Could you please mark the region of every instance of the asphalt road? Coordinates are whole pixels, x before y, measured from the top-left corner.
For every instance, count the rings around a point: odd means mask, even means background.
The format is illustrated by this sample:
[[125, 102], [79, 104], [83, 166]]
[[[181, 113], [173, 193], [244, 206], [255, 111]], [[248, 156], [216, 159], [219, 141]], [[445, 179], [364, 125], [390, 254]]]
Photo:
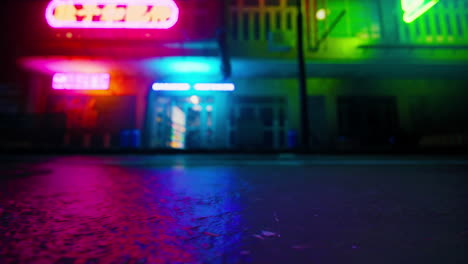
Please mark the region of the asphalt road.
[[301, 157], [290, 155], [272, 156], [175, 155], [171, 156], [118, 156], [22, 157], [0, 156], [0, 263], [240, 263], [413, 263], [468, 263], [468, 190], [468, 159], [461, 157]]

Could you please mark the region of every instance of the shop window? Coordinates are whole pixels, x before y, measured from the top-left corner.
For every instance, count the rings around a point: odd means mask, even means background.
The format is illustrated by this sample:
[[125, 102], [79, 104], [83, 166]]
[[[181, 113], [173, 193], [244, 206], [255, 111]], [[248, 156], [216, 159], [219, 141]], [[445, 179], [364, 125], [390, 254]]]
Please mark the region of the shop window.
[[[235, 146], [243, 148], [255, 147], [258, 148], [271, 149], [284, 147], [287, 128], [286, 127], [285, 98], [280, 96], [244, 96], [242, 97], [234, 97], [233, 102], [239, 115], [237, 117], [232, 110], [231, 117], [231, 122], [235, 124], [231, 130], [237, 132]], [[235, 143], [231, 139], [231, 144]]]
[[188, 111], [187, 118], [187, 123], [189, 127], [196, 127], [200, 126], [200, 111], [197, 111], [192, 108], [191, 107]]

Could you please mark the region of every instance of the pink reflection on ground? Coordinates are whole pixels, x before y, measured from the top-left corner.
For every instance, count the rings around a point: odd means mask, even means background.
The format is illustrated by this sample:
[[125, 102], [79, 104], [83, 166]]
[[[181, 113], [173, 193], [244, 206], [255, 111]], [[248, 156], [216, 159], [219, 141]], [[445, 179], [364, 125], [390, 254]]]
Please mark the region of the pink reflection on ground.
[[21, 191], [17, 193], [9, 206], [14, 207], [9, 217], [10, 221], [6, 227], [0, 227], [0, 231], [5, 234], [5, 243], [0, 250], [0, 256], [6, 256], [6, 262], [17, 260], [21, 263], [53, 263], [60, 259], [99, 259], [99, 263], [110, 263], [118, 259], [145, 259], [145, 263], [196, 263], [197, 256], [196, 247], [192, 241], [197, 235], [193, 226], [191, 209], [193, 200], [189, 197], [180, 198], [168, 185], [159, 183], [155, 177], [150, 176], [142, 178], [114, 167], [78, 166], [72, 164], [68, 165], [53, 166], [51, 174], [34, 176], [26, 185], [20, 179], [10, 182], [11, 187]]

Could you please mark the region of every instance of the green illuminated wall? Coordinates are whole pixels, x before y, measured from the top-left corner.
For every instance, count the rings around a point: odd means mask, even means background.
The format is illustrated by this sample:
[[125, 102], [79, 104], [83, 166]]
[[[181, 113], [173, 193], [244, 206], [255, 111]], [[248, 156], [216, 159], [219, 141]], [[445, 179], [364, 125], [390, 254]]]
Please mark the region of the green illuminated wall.
[[423, 15], [433, 7], [440, 1], [438, 0], [401, 0], [401, 4], [403, 12], [404, 12], [403, 17], [403, 21], [407, 23], [411, 23]]
[[[311, 19], [306, 21], [306, 29], [307, 55], [310, 59], [351, 60], [364, 60], [380, 58], [407, 58], [412, 59], [457, 61], [468, 60], [468, 53], [466, 48], [459, 47], [468, 45], [468, 1], [460, 0], [344, 0], [317, 0], [317, 7], [309, 9]], [[293, 59], [296, 57], [295, 39], [297, 27], [295, 19], [296, 12], [294, 6], [290, 6], [286, 0], [277, 0], [278, 5], [259, 6], [251, 5], [247, 7], [241, 5], [242, 1], [235, 1], [231, 8], [231, 25], [233, 32], [232, 37], [233, 56]], [[268, 34], [272, 32], [284, 32], [284, 44], [293, 43], [288, 49], [271, 50], [272, 42]], [[402, 47], [406, 45], [424, 45], [424, 48], [403, 48], [398, 51], [392, 50], [364, 50], [360, 47], [368, 45], [389, 45]], [[326, 10], [326, 20], [316, 20], [315, 10]], [[329, 31], [328, 35], [318, 47], [317, 42]], [[343, 11], [347, 13], [332, 27], [334, 23]]]
[[[321, 99], [325, 105], [318, 105], [319, 100], [311, 101], [317, 103], [310, 105], [311, 116], [318, 111], [322, 116], [321, 126], [317, 126], [317, 122], [311, 125], [312, 134], [322, 134], [320, 138], [322, 146], [334, 147], [337, 143], [337, 139], [340, 134], [338, 120], [338, 98], [345, 96], [368, 97], [390, 97], [395, 99], [396, 105], [398, 127], [406, 133], [421, 136], [448, 135], [457, 134], [468, 134], [468, 113], [465, 109], [465, 103], [468, 98], [468, 91], [461, 88], [468, 86], [467, 80], [419, 79], [366, 78], [308, 78], [308, 94], [309, 98]], [[288, 100], [288, 115], [289, 129], [299, 130], [300, 108], [298, 104], [297, 80], [293, 78], [264, 78], [260, 79], [240, 79], [234, 80], [237, 86], [236, 96], [248, 95], [253, 96], [285, 96]], [[321, 129], [321, 133], [315, 133], [317, 129]], [[450, 107], [446, 106], [450, 101]]]

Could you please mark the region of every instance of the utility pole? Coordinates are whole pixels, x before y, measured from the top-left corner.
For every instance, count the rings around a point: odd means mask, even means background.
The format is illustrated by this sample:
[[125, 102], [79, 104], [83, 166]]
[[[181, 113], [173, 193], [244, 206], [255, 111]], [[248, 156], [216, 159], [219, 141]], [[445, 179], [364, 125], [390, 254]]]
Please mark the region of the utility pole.
[[299, 89], [300, 104], [301, 124], [301, 150], [305, 151], [309, 150], [310, 144], [309, 140], [310, 136], [309, 129], [309, 116], [307, 100], [307, 81], [306, 68], [304, 54], [303, 24], [302, 0], [297, 0], [297, 47], [298, 63], [298, 67], [299, 75], [298, 73]]
[[220, 13], [222, 16], [220, 20], [221, 24], [218, 30], [217, 35], [217, 41], [221, 59], [221, 70], [223, 77], [223, 82], [230, 78], [232, 73], [232, 69], [230, 57], [229, 53], [228, 40], [229, 24], [228, 20], [229, 0], [222, 0], [222, 2], [220, 5]]

